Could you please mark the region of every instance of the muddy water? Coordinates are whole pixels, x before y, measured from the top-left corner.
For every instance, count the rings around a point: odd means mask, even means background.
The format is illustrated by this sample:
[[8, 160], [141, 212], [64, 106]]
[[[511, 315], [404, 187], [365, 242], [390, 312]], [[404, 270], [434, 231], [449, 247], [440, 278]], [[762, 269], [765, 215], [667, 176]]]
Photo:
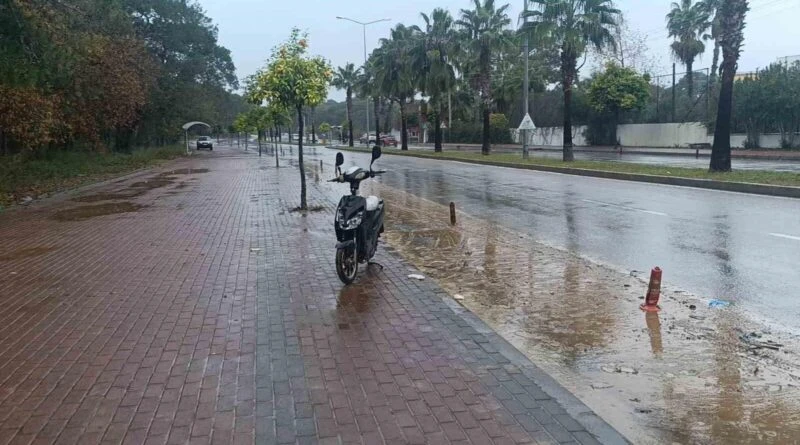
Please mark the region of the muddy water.
[[[525, 236], [505, 229], [494, 223], [459, 214], [457, 227], [449, 227], [449, 208], [377, 184], [365, 187], [362, 194], [377, 193], [387, 201], [386, 240], [425, 274], [435, 279], [449, 294], [463, 296], [461, 303], [470, 309], [636, 444], [684, 443], [689, 444], [777, 444], [800, 443], [800, 370], [798, 338], [770, 332], [733, 308], [709, 309], [706, 300], [666, 287], [662, 289], [661, 313], [647, 315], [638, 309], [647, 284], [636, 277], [538, 243]], [[571, 239], [577, 242], [582, 235], [569, 217], [564, 221]], [[742, 335], [755, 332], [749, 343], [742, 340]], [[669, 283], [668, 270], [663, 281]]]
[[123, 213], [136, 212], [145, 206], [127, 202], [112, 202], [102, 204], [82, 206], [62, 210], [55, 212], [52, 216], [53, 219], [64, 222], [67, 221], [79, 221], [101, 216]]
[[87, 203], [117, 200], [124, 200], [133, 198], [144, 194], [147, 190], [133, 190], [126, 192], [121, 192], [99, 193], [72, 198], [70, 201]]

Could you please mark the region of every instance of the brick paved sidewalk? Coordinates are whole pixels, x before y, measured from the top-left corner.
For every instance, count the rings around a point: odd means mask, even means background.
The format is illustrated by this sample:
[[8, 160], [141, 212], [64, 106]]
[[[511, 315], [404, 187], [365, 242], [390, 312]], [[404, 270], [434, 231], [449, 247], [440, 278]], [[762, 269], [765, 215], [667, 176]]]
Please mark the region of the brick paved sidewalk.
[[[382, 246], [377, 259], [386, 269], [363, 272], [356, 284], [343, 288], [336, 277], [333, 261], [332, 197], [339, 192], [323, 182], [317, 169], [308, 171], [311, 205], [324, 205], [324, 211], [305, 215], [286, 211], [298, 202], [298, 171], [289, 165], [275, 170], [274, 161], [222, 148], [173, 163], [168, 169], [192, 169], [170, 173], [148, 172], [0, 214], [0, 444], [329, 443], [471, 443], [475, 444], [548, 443], [598, 443], [595, 437], [534, 381], [547, 381], [496, 336], [448, 305], [434, 282], [409, 280], [409, 267]], [[582, 422], [616, 440], [619, 436], [576, 402], [569, 411], [580, 410]]]

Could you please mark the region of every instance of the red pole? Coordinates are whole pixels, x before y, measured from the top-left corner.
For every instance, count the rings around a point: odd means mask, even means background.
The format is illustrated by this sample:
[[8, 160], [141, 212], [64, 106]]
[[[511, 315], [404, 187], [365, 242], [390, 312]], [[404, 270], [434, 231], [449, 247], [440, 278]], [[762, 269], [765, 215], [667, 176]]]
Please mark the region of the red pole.
[[658, 303], [660, 296], [660, 292], [662, 275], [662, 271], [659, 267], [655, 267], [651, 272], [650, 280], [647, 293], [645, 299], [645, 303], [639, 306], [643, 311], [652, 312], [656, 312], [660, 310]]

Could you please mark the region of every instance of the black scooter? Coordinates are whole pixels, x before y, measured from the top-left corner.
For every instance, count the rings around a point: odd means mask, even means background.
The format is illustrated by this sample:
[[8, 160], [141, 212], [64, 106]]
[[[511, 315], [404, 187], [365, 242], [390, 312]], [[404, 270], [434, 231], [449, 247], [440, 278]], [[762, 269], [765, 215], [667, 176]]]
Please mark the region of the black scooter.
[[375, 177], [386, 172], [372, 170], [372, 165], [381, 155], [381, 149], [376, 145], [373, 149], [369, 171], [353, 166], [342, 172], [341, 166], [344, 162], [344, 158], [341, 152], [336, 154], [336, 165], [335, 170], [337, 177], [329, 182], [349, 183], [351, 194], [342, 197], [336, 210], [334, 225], [338, 242], [336, 246], [336, 267], [337, 273], [342, 282], [346, 284], [352, 283], [356, 276], [359, 263], [368, 263], [375, 255], [380, 234], [384, 231], [384, 202], [375, 196], [363, 197], [357, 195], [361, 181]]

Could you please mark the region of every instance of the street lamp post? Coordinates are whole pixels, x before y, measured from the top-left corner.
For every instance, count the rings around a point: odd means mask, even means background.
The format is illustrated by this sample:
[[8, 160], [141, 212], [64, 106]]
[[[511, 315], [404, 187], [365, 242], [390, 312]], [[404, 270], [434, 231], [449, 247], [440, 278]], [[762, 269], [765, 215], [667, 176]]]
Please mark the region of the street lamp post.
[[[367, 60], [366, 37], [366, 26], [377, 23], [381, 22], [390, 21], [391, 19], [386, 18], [372, 21], [368, 22], [363, 22], [352, 19], [347, 17], [337, 16], [336, 19], [349, 21], [358, 24], [362, 26], [363, 34], [364, 65], [366, 70]], [[369, 140], [369, 100], [367, 100], [366, 109], [366, 123], [367, 143]]]

